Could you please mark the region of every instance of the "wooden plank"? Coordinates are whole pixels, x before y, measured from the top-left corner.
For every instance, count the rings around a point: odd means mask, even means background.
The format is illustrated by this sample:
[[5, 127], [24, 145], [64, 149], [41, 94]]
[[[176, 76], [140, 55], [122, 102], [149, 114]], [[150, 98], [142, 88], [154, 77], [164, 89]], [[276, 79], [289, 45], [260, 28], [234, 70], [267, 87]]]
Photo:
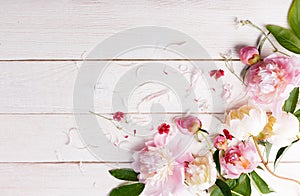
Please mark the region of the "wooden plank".
[[[143, 0], [137, 2], [133, 0], [124, 2], [102, 1], [84, 0], [86, 1], [61, 1], [57, 0], [49, 2], [36, 2], [27, 0], [22, 2], [16, 1], [1, 1], [0, 5], [0, 42], [1, 60], [16, 59], [80, 59], [84, 57], [98, 44], [105, 39], [121, 31], [132, 28], [142, 26], [158, 26], [167, 27], [181, 31], [192, 37], [200, 43], [208, 52], [211, 58], [220, 58], [219, 53], [231, 49], [233, 50], [235, 59], [237, 56], [235, 49], [242, 45], [254, 45], [259, 34], [256, 30], [249, 28], [244, 28], [236, 29], [235, 21], [235, 17], [242, 19], [250, 19], [258, 25], [265, 25], [271, 23], [286, 26], [286, 14], [290, 5], [290, 1], [280, 0], [269, 2], [257, 0], [251, 2], [251, 3], [232, 0], [228, 1], [211, 1], [207, 0], [195, 1], [188, 1], [180, 3], [176, 3], [164, 0], [160, 1], [151, 2]], [[128, 57], [133, 58], [153, 58], [153, 53], [146, 55], [141, 53]]]
[[[18, 113], [16, 114], [35, 113], [73, 113], [75, 107], [75, 112], [88, 113], [91, 109], [101, 113], [109, 113], [118, 110], [133, 112], [185, 112], [189, 111], [202, 112], [224, 112], [224, 105], [242, 97], [240, 92], [243, 87], [242, 83], [228, 71], [223, 62], [215, 61], [186, 62], [176, 61], [147, 61], [143, 62], [135, 61], [127, 62], [92, 62], [88, 62], [88, 64], [82, 64], [74, 62], [1, 62], [0, 67], [1, 71], [0, 76], [0, 91], [2, 96], [0, 98], [0, 113], [5, 114]], [[217, 81], [209, 76], [210, 70], [223, 69], [226, 75]], [[232, 94], [231, 99], [227, 100], [223, 99], [223, 85], [232, 84]], [[237, 73], [239, 74], [244, 66], [239, 62], [234, 62], [233, 66]], [[76, 107], [73, 106], [74, 100], [85, 100], [90, 97], [89, 102], [87, 101], [81, 105], [76, 103]], [[78, 79], [84, 73], [87, 78]], [[154, 104], [160, 104], [160, 107], [150, 107]], [[82, 89], [77, 89], [79, 85], [83, 85]], [[74, 93], [75, 87], [79, 93]], [[91, 94], [86, 96], [86, 92]], [[79, 67], [85, 68], [78, 70]], [[80, 99], [80, 95], [84, 97]]]
[[[0, 133], [0, 162], [54, 162], [77, 161], [107, 161], [110, 159], [104, 159], [106, 151], [103, 151], [103, 155], [97, 151], [97, 146], [103, 145], [101, 149], [105, 149], [101, 137], [98, 142], [90, 143], [86, 139], [86, 133], [83, 128], [79, 131], [73, 128], [77, 127], [73, 115], [0, 115], [0, 126], [2, 131]], [[128, 149], [133, 144], [143, 143], [143, 137], [140, 137], [141, 133], [138, 129], [136, 138], [129, 130], [121, 131], [116, 129], [109, 121], [98, 118], [99, 122], [101, 126], [95, 128], [95, 131], [106, 133], [108, 137], [110, 132], [110, 141], [118, 145], [123, 149]], [[300, 143], [298, 142], [291, 147], [282, 160], [284, 162], [300, 162], [300, 156], [299, 151]], [[216, 131], [215, 126], [218, 127], [218, 121], [215, 119], [211, 125], [211, 115], [199, 115], [199, 116], [203, 123], [203, 127], [212, 133]], [[274, 147], [270, 160], [273, 160], [277, 151]], [[112, 144], [108, 152], [111, 152], [114, 147]], [[93, 156], [96, 151], [98, 154], [98, 158]], [[151, 115], [145, 115], [144, 118], [147, 119]], [[142, 115], [139, 115], [137, 120], [141, 119]], [[96, 133], [93, 137], [99, 138]], [[119, 158], [120, 161], [127, 161], [123, 159]], [[152, 114], [152, 118], [157, 117]], [[126, 134], [129, 138], [125, 138]], [[91, 147], [89, 151], [87, 147]]]
[[[121, 184], [120, 180], [115, 179], [108, 174], [108, 170], [117, 166], [112, 165], [98, 164], [92, 164], [82, 163], [81, 166], [77, 163], [67, 163], [63, 164], [1, 164], [0, 167], [0, 187], [2, 195], [12, 195], [16, 196], [21, 195], [52, 195], [88, 195], [92, 196], [97, 195], [107, 195], [112, 188]], [[294, 183], [276, 179], [265, 172], [259, 172], [269, 184], [276, 192], [269, 195], [282, 195], [299, 196], [299, 186]], [[287, 163], [289, 164], [282, 164], [278, 171], [279, 173], [292, 178], [299, 178], [300, 174], [299, 169], [299, 163], [297, 164]], [[259, 195], [254, 189], [253, 192], [254, 196]], [[127, 165], [118, 165], [117, 167], [128, 167]]]

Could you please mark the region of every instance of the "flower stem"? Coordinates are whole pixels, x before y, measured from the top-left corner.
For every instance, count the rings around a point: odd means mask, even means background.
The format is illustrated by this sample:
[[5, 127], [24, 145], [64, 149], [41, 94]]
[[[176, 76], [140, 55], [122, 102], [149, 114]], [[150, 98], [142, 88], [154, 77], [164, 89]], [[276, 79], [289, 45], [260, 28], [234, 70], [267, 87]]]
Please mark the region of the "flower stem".
[[90, 111], [89, 110], [90, 113], [105, 119], [110, 121], [117, 129], [121, 130], [122, 128], [116, 124], [114, 123], [112, 118], [109, 118], [100, 114]]
[[268, 36], [261, 28], [254, 24], [249, 20], [242, 20], [239, 22], [243, 25], [248, 25], [258, 30], [262, 33], [272, 46], [273, 48], [273, 52], [275, 53], [277, 52], [287, 56], [289, 56], [288, 54], [278, 50], [278, 49], [272, 41]]
[[255, 139], [255, 138], [252, 137], [254, 143], [259, 156], [264, 166], [270, 174], [280, 179], [291, 181], [297, 183], [299, 186], [300, 184], [300, 182], [299, 181], [294, 179], [281, 176], [278, 175], [273, 172], [269, 167], [267, 162], [265, 161], [263, 156]]
[[207, 138], [203, 133], [201, 130], [197, 131], [196, 133], [198, 140], [199, 141], [200, 141], [198, 135], [199, 132], [201, 135], [205, 140], [208, 146], [211, 153], [213, 154], [213, 148], [211, 144]]

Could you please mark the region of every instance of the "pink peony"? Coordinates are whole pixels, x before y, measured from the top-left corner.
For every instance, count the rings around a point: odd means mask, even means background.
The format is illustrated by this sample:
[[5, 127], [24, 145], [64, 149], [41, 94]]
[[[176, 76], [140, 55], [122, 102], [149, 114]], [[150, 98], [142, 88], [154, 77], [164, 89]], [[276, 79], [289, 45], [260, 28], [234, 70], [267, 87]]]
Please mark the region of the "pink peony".
[[145, 195], [158, 196], [166, 196], [170, 194], [176, 194], [181, 192], [185, 188], [184, 183], [184, 164], [184, 160], [177, 161], [173, 156], [172, 149], [168, 149], [166, 146], [166, 140], [158, 139], [167, 137], [166, 133], [161, 134], [157, 133], [153, 140], [145, 143], [145, 147], [141, 150], [134, 153], [133, 156], [134, 162], [133, 160], [132, 166], [135, 171], [140, 173], [138, 177], [139, 181], [146, 184], [144, 191]]
[[236, 145], [231, 147], [226, 150], [224, 155], [223, 156], [220, 161], [222, 167], [225, 173], [224, 177], [234, 179], [239, 177], [240, 175], [244, 173], [248, 173], [252, 171], [258, 166], [259, 162], [259, 158], [255, 147], [253, 143], [249, 141], [241, 141], [236, 144]]
[[239, 53], [240, 59], [244, 64], [248, 65], [252, 65], [256, 63], [260, 60], [259, 52], [257, 48], [255, 47], [250, 46], [246, 46], [246, 47], [241, 48]]
[[185, 116], [187, 117], [176, 118], [175, 120], [177, 127], [181, 133], [186, 134], [184, 135], [192, 134], [196, 133], [200, 128], [201, 130], [202, 125], [201, 121], [196, 117], [192, 116]]
[[261, 104], [271, 104], [271, 110], [277, 117], [281, 112], [284, 101], [288, 98], [290, 92], [295, 86], [299, 85], [299, 67], [300, 65], [297, 61], [296, 57], [290, 58], [281, 56], [272, 55], [264, 59], [264, 61], [251, 66], [246, 76], [247, 88], [249, 95], [253, 98], [256, 103]]

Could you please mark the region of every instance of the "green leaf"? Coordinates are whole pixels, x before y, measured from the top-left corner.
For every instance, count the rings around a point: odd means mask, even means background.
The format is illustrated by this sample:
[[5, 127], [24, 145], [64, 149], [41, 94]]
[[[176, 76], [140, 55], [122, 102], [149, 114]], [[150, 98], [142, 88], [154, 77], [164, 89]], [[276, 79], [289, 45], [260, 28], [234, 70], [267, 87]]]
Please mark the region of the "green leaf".
[[292, 113], [294, 112], [297, 105], [299, 94], [299, 87], [294, 88], [290, 93], [290, 96], [289, 97], [285, 102], [284, 107], [284, 111]]
[[296, 35], [300, 38], [300, 0], [294, 0], [290, 8], [288, 15], [288, 21], [290, 25], [291, 28]]
[[135, 183], [133, 184], [125, 185], [115, 188], [111, 191], [109, 195], [112, 196], [129, 196], [127, 195], [134, 196], [139, 196], [142, 192], [144, 190], [145, 184], [141, 183]]
[[279, 43], [281, 45], [288, 50], [297, 54], [300, 54], [300, 39], [289, 29], [284, 28], [279, 26], [273, 25], [267, 25], [266, 27], [271, 33]]
[[278, 164], [283, 156], [291, 146], [295, 143], [299, 141], [300, 140], [297, 140], [293, 141], [290, 145], [283, 147], [280, 148], [277, 153], [276, 156], [274, 163], [274, 170], [275, 170]]
[[251, 188], [250, 179], [247, 174], [242, 174], [238, 179], [237, 184], [233, 189], [233, 191], [238, 193], [244, 196], [250, 196], [252, 191]]
[[121, 169], [115, 169], [109, 170], [109, 173], [116, 178], [121, 180], [134, 181], [138, 181], [138, 177], [137, 179], [138, 174], [139, 173], [137, 173], [132, 169], [127, 168], [123, 168]]
[[215, 184], [218, 186], [224, 196], [232, 196], [231, 190], [227, 183], [219, 179], [217, 179]]
[[254, 171], [253, 170], [250, 174], [251, 178], [260, 192], [263, 194], [267, 194], [273, 192], [274, 192], [262, 178]]
[[[210, 196], [218, 196], [222, 195], [222, 193], [219, 187], [218, 186], [212, 190], [210, 194]], [[236, 181], [238, 180], [234, 179], [229, 179], [225, 181], [230, 188], [231, 189], [236, 186]]]
[[284, 146], [286, 147], [281, 147], [278, 151], [276, 155], [276, 156], [274, 163], [274, 170], [275, 170], [279, 162], [284, 154], [288, 149], [288, 146]]
[[219, 154], [219, 150], [216, 150], [213, 155], [213, 158], [216, 165], [216, 168], [219, 174], [220, 174], [220, 167]]
[[300, 122], [300, 109], [298, 109], [294, 114], [298, 119]]
[[272, 144], [266, 141], [260, 141], [259, 144], [264, 146], [265, 148], [265, 155], [268, 163], [269, 159], [269, 156], [271, 151], [272, 145]]

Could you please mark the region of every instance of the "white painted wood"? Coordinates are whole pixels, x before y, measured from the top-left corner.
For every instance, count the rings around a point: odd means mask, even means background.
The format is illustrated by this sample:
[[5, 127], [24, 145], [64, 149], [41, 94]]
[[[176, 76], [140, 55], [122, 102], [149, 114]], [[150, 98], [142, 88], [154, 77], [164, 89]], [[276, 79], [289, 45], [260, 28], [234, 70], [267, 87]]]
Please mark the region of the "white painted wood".
[[[88, 107], [82, 107], [79, 111], [83, 113], [93, 110], [101, 113], [114, 112], [121, 106], [125, 106], [126, 100], [122, 100], [119, 105], [112, 97], [119, 97], [131, 93], [127, 106], [129, 112], [153, 112], [157, 111], [162, 112], [159, 108], [150, 110], [150, 106], [155, 103], [159, 103], [163, 105], [165, 112], [187, 112], [187, 108], [196, 112], [224, 112], [224, 106], [222, 102], [223, 90], [223, 85], [228, 84], [232, 84], [232, 98], [226, 101], [229, 105], [233, 100], [236, 104], [236, 99], [241, 97], [241, 93], [243, 86], [241, 82], [229, 72], [222, 61], [211, 62], [207, 61], [199, 62], [199, 69], [198, 70], [193, 67], [193, 62], [174, 62], [170, 61], [148, 62], [133, 62], [113, 62], [104, 69], [102, 74], [99, 74], [99, 79], [79, 91], [82, 92], [89, 87], [94, 91], [94, 108]], [[0, 98], [0, 113], [73, 113], [73, 98], [78, 96], [74, 94], [74, 88], [80, 64], [73, 62], [0, 62], [1, 71], [0, 76], [0, 92], [2, 96]], [[209, 77], [209, 72], [214, 69], [223, 69], [226, 75], [217, 81], [213, 78]], [[152, 93], [156, 93], [165, 89], [171, 90], [157, 98], [146, 98]], [[137, 86], [143, 84], [143, 78], [149, 77], [146, 81], [151, 80], [151, 76], [156, 77], [153, 84], [148, 84], [141, 87]], [[238, 62], [234, 62], [233, 66], [238, 75], [244, 66]], [[196, 104], [199, 108], [195, 109], [189, 106], [184, 108], [179, 105]], [[194, 85], [194, 90], [188, 91], [190, 83]], [[124, 86], [118, 91], [116, 87], [118, 83]], [[184, 81], [185, 86], [181, 85], [179, 81]], [[131, 72], [128, 77], [124, 74]], [[195, 92], [194, 96], [188, 92]], [[121, 81], [122, 76], [126, 79]]]
[[[208, 52], [212, 58], [220, 58], [219, 53], [231, 49], [233, 50], [240, 45], [254, 45], [259, 34], [256, 30], [249, 28], [241, 28], [237, 30], [235, 24], [235, 17], [242, 19], [250, 19], [257, 24], [262, 26], [271, 23], [286, 26], [286, 15], [291, 1], [279, 0], [270, 2], [257, 0], [252, 2], [231, 0], [229, 1], [212, 1], [208, 0], [176, 2], [161, 0], [163, 1], [135, 1], [133, 0], [124, 2], [118, 1], [91, 1], [93, 0], [79, 1], [57, 0], [49, 2], [39, 2], [27, 0], [22, 2], [14, 0], [15, 1], [1, 1], [0, 6], [0, 59], [80, 59], [85, 56], [98, 44], [103, 40], [123, 30], [146, 25], [169, 27], [184, 32], [198, 41]], [[145, 58], [145, 55], [131, 56], [134, 58]], [[234, 57], [237, 57], [235, 50]]]
[[[0, 182], [0, 186], [1, 194], [6, 196], [16, 196], [31, 195], [29, 196], [41, 195], [45, 196], [60, 195], [66, 196], [73, 195], [77, 196], [84, 195], [92, 196], [101, 195], [108, 195], [109, 191], [116, 186], [122, 183], [122, 181], [115, 179], [108, 174], [108, 170], [117, 167], [113, 165], [102, 164], [82, 163], [83, 164], [76, 163], [54, 164], [1, 164], [0, 175], [1, 175]], [[276, 179], [265, 172], [259, 172], [264, 178], [268, 182], [272, 185], [272, 188], [276, 190], [276, 193], [269, 195], [271, 196], [275, 195], [278, 196], [282, 195], [299, 196], [299, 186], [294, 183]], [[288, 164], [282, 164], [278, 169], [279, 173], [292, 178], [297, 178], [300, 174], [298, 169], [299, 165], [290, 163]], [[119, 167], [129, 167], [123, 164], [116, 166]], [[254, 190], [253, 191], [255, 196], [259, 194]], [[293, 170], [290, 168], [296, 168]]]
[[[108, 161], [101, 159], [99, 160], [93, 156], [87, 148], [87, 141], [82, 141], [81, 136], [86, 133], [71, 128], [77, 127], [73, 115], [0, 115], [0, 125], [1, 129], [0, 134], [0, 162], [53, 162], [76, 161]], [[98, 118], [100, 124], [105, 128], [104, 133], [112, 133], [115, 139], [117, 138], [121, 141], [130, 141], [134, 140], [137, 142], [141, 140], [135, 140], [135, 137], [128, 133], [118, 130], [108, 121]], [[291, 147], [282, 160], [284, 162], [300, 162], [300, 154], [299, 152], [300, 142]], [[199, 118], [203, 121], [204, 127], [203, 127], [211, 132], [215, 132], [214, 128], [209, 129], [210, 125], [208, 124], [210, 119], [209, 115], [200, 115]], [[270, 161], [275, 159], [274, 158], [278, 148], [274, 148]], [[122, 148], [128, 148], [127, 144], [125, 145], [121, 145]], [[125, 135], [129, 135], [128, 139], [123, 138]], [[139, 135], [141, 131], [137, 131], [137, 135]], [[95, 145], [102, 145], [100, 144], [92, 144]]]

